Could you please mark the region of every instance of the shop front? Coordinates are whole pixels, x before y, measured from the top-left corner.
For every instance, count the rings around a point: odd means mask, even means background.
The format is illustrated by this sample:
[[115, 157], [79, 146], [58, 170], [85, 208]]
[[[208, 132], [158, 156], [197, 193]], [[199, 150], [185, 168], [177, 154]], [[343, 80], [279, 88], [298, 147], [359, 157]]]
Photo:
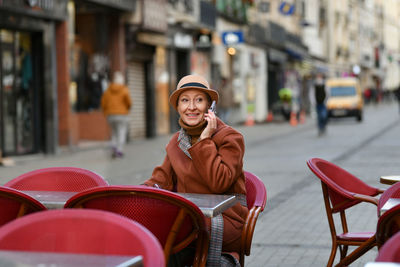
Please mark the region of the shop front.
[[56, 37], [56, 26], [67, 18], [67, 1], [60, 0], [50, 1], [0, 1], [0, 151], [5, 155], [20, 155], [41, 152], [52, 153], [56, 151], [58, 138], [57, 127], [57, 93], [56, 86], [57, 82], [56, 65], [56, 48], [54, 44]]

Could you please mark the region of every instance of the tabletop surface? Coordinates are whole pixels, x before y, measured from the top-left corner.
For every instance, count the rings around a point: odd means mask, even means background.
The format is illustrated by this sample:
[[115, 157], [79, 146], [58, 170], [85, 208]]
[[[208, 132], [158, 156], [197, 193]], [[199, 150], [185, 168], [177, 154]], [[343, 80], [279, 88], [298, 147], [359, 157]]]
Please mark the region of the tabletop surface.
[[388, 210], [395, 206], [400, 204], [400, 198], [389, 198], [385, 203], [380, 210], [380, 213], [381, 215]]
[[[221, 213], [236, 204], [237, 200], [236, 195], [227, 195], [205, 194], [179, 193], [177, 194], [193, 202], [203, 213], [207, 217], [213, 217]], [[76, 192], [50, 191], [21, 191], [27, 194], [34, 198], [43, 204], [46, 208], [51, 209], [62, 209], [68, 199], [78, 193]]]
[[0, 250], [0, 266], [19, 267], [41, 266], [62, 267], [73, 267], [77, 266], [94, 267], [102, 266], [107, 267], [130, 267], [143, 266], [142, 256], [133, 255], [131, 256], [109, 255], [84, 254], [62, 253], [45, 252], [17, 251]]
[[381, 183], [391, 185], [395, 183], [400, 181], [400, 175], [385, 175], [387, 176], [382, 176], [380, 177], [380, 181]]
[[198, 206], [203, 213], [207, 217], [214, 217], [229, 208], [236, 204], [237, 200], [236, 195], [227, 195], [205, 194], [181, 193], [178, 194], [191, 201]]
[[400, 264], [399, 263], [387, 262], [369, 262], [363, 267], [400, 267]]

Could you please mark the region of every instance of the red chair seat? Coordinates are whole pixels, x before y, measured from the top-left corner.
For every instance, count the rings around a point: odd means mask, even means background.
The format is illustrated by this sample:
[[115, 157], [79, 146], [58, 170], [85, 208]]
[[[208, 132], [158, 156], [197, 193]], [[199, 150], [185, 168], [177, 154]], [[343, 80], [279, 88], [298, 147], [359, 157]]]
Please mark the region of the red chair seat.
[[361, 241], [359, 242], [365, 241], [374, 236], [375, 233], [373, 232], [352, 232], [348, 233], [344, 233], [340, 234], [337, 236], [338, 240], [355, 241]]

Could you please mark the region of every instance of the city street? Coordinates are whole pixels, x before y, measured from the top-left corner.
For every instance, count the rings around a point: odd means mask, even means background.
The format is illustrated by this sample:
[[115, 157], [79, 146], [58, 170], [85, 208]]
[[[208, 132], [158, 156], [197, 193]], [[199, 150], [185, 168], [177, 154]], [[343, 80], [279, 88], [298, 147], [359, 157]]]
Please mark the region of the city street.
[[[259, 218], [253, 239], [251, 256], [246, 257], [246, 266], [325, 266], [329, 256], [331, 245], [331, 240], [324, 207], [320, 182], [311, 172], [306, 165], [306, 160], [312, 157], [318, 157], [332, 161], [371, 185], [383, 188], [389, 187], [379, 183], [379, 176], [400, 174], [399, 160], [400, 156], [400, 122], [397, 102], [365, 106], [364, 119], [360, 124], [355, 118], [334, 119], [329, 122], [326, 135], [318, 137], [314, 118], [307, 117], [306, 122], [295, 127], [283, 122], [256, 125], [251, 127], [241, 126], [234, 127], [243, 133], [246, 142], [245, 169], [254, 173], [262, 179], [267, 189], [268, 198], [266, 208]], [[0, 168], [0, 183], [3, 184], [10, 179], [30, 170], [53, 166], [76, 166], [92, 170], [102, 175], [112, 184], [139, 184], [149, 176], [154, 167], [162, 162], [164, 155], [164, 148], [170, 136], [165, 136], [152, 139], [140, 140], [131, 140], [126, 149], [126, 155], [123, 159], [115, 160], [110, 159], [106, 143], [86, 143], [78, 149], [62, 148], [57, 155], [35, 155], [11, 158], [16, 162], [14, 166]], [[350, 231], [374, 231], [377, 219], [375, 206], [368, 204], [361, 204], [348, 212]], [[373, 261], [377, 253], [376, 247], [350, 266], [362, 266], [369, 261]]]

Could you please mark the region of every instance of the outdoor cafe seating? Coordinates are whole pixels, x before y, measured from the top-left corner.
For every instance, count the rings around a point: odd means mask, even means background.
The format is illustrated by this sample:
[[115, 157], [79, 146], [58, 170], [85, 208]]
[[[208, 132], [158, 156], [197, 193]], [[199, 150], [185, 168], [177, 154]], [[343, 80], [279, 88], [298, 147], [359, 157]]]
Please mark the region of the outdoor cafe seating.
[[379, 250], [385, 243], [385, 242], [398, 232], [400, 231], [400, 205], [395, 205], [395, 206], [384, 212], [379, 218], [377, 224], [376, 236], [376, 240], [378, 248]]
[[31, 171], [25, 173], [7, 182], [4, 186], [13, 188], [18, 190], [33, 191], [63, 191], [78, 192], [90, 188], [98, 186], [105, 186], [109, 184], [102, 176], [92, 171], [86, 169], [74, 167], [51, 167], [49, 168], [44, 168]]
[[241, 266], [244, 266], [244, 260], [245, 256], [249, 256], [251, 248], [252, 240], [257, 220], [259, 215], [264, 209], [266, 204], [267, 198], [267, 192], [264, 184], [257, 176], [250, 172], [245, 171], [246, 198], [247, 206], [249, 210], [246, 220], [245, 224], [242, 231], [241, 241], [240, 262]]
[[398, 232], [394, 235], [383, 244], [380, 248], [378, 252], [378, 255], [375, 260], [377, 262], [393, 262], [400, 263], [400, 232]]
[[[16, 254], [21, 257], [12, 259], [18, 262], [23, 258], [34, 261], [37, 256], [41, 256], [41, 260], [53, 259], [55, 261], [45, 266], [52, 266], [56, 264], [71, 266], [71, 262], [76, 262], [77, 266], [88, 266], [91, 260], [98, 258], [102, 261], [102, 266], [111, 266], [105, 263], [112, 261], [136, 262], [145, 266], [165, 266], [162, 248], [158, 241], [150, 231], [140, 224], [115, 213], [97, 210], [61, 209], [63, 210], [50, 210], [38, 212], [20, 218], [0, 227], [0, 263], [4, 255]], [[10, 256], [5, 259], [10, 261]]]
[[199, 208], [190, 201], [175, 193], [166, 190], [143, 186], [115, 186], [111, 185], [106, 187], [97, 187], [80, 192], [67, 201], [64, 208], [73, 208], [98, 209], [117, 213], [138, 222], [143, 225], [153, 233], [158, 239], [164, 250], [165, 261], [168, 262], [171, 255], [176, 253], [187, 247], [193, 242], [195, 243], [195, 256], [193, 260], [193, 266], [205, 266], [207, 260], [209, 237], [205, 222], [205, 217]]
[[20, 217], [34, 212], [46, 210], [46, 207], [40, 203], [40, 202], [26, 194], [17, 190], [3, 186], [0, 186], [0, 226], [5, 224]]
[[[307, 161], [308, 167], [321, 181], [323, 195], [332, 241], [332, 247], [327, 266], [332, 267], [338, 247], [340, 251], [340, 262], [337, 264], [343, 266], [349, 265], [365, 253], [376, 245], [376, 239], [375, 232], [349, 232], [346, 217], [346, 211], [350, 208], [362, 202], [371, 203], [378, 206], [378, 199], [374, 197], [383, 192], [383, 190], [370, 186], [355, 176], [331, 162], [318, 158], [312, 158]], [[338, 213], [340, 214], [342, 231], [336, 229], [333, 215]], [[355, 246], [357, 247], [347, 256], [348, 246]]]

